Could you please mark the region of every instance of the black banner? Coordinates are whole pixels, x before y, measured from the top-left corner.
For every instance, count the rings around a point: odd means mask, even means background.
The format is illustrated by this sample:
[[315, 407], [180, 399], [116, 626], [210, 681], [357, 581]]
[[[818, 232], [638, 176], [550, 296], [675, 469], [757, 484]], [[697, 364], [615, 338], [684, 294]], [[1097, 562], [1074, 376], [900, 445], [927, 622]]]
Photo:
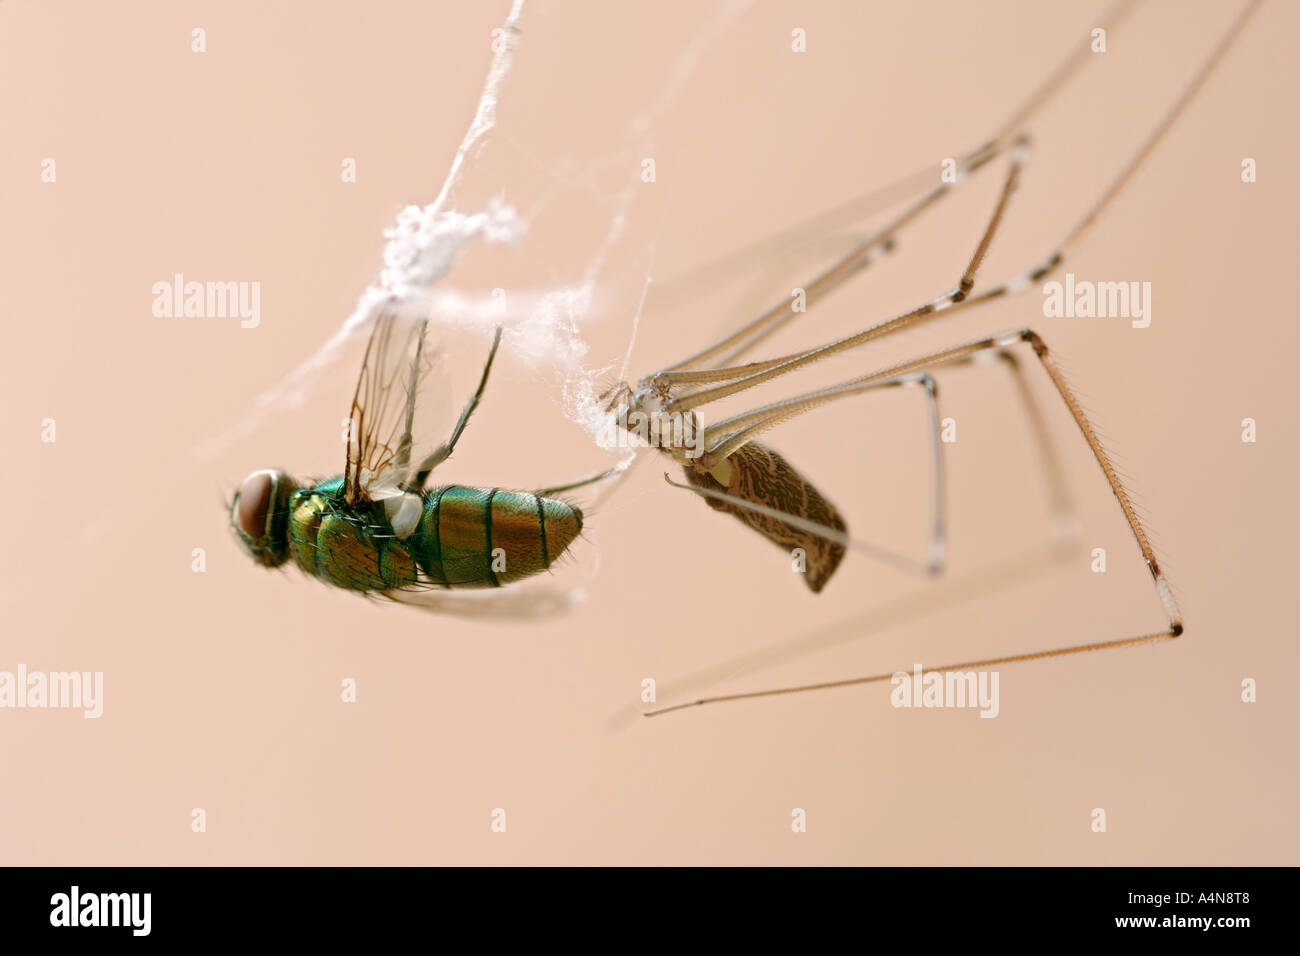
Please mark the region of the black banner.
[[830, 869], [770, 872], [689, 870], [603, 873], [564, 868], [539, 881], [534, 873], [475, 870], [328, 868], [11, 868], [0, 871], [0, 905], [6, 942], [64, 937], [93, 945], [103, 940], [234, 941], [282, 937], [299, 941], [398, 940], [419, 929], [489, 928], [493, 935], [514, 926], [545, 943], [544, 929], [566, 923], [583, 934], [592, 918], [616, 928], [606, 943], [619, 946], [639, 938], [651, 949], [712, 936], [734, 942], [783, 931], [822, 939], [828, 932], [873, 944], [883, 938], [906, 944], [1051, 938], [1132, 937], [1137, 945], [1208, 938], [1228, 945], [1260, 929], [1280, 932], [1288, 922], [1280, 911], [1290, 897], [1295, 873], [1286, 869], [1191, 868], [1183, 869]]

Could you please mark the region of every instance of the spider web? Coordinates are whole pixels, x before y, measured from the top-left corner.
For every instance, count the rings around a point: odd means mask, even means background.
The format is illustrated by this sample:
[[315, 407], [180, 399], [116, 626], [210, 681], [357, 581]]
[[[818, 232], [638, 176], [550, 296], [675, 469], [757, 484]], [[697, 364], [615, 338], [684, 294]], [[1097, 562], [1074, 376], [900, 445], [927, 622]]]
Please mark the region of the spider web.
[[[488, 336], [498, 323], [507, 328], [503, 346], [533, 365], [553, 367], [561, 381], [565, 417], [585, 429], [599, 447], [612, 448], [612, 436], [599, 401], [599, 381], [612, 370], [607, 367], [590, 368], [585, 364], [589, 349], [581, 326], [599, 315], [594, 300], [611, 252], [624, 236], [639, 189], [639, 169], [631, 162], [629, 178], [615, 197], [604, 234], [579, 276], [541, 288], [512, 290], [508, 308], [486, 296], [466, 293], [444, 283], [462, 252], [476, 240], [491, 244], [516, 242], [527, 230], [527, 221], [514, 207], [499, 199], [476, 211], [460, 211], [449, 204], [476, 150], [496, 125], [497, 107], [518, 46], [525, 0], [514, 0], [500, 33], [475, 113], [436, 198], [429, 205], [407, 205], [384, 235], [383, 265], [375, 281], [365, 289], [352, 313], [312, 355], [258, 396], [249, 412], [233, 427], [195, 449], [196, 457], [210, 459], [260, 428], [275, 412], [304, 405], [320, 375], [334, 364], [347, 344], [369, 332], [380, 304], [388, 303], [443, 324], [477, 330]], [[707, 25], [690, 37], [676, 57], [654, 101], [627, 124], [627, 153], [650, 154], [658, 121], [678, 103], [709, 44], [751, 5], [752, 0], [727, 0]], [[624, 373], [633, 350], [641, 312], [651, 280], [655, 240], [651, 240], [638, 308], [632, 319], [622, 368]], [[626, 449], [620, 467], [629, 465], [634, 453]]]

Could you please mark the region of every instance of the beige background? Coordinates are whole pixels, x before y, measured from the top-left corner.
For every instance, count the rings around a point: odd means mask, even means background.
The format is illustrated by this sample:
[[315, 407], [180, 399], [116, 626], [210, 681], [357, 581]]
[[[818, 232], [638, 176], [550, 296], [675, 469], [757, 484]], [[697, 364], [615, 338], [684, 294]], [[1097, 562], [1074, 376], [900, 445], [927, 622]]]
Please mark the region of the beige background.
[[[1082, 547], [1060, 565], [1039, 558], [1048, 541], [1045, 482], [1008, 379], [996, 367], [946, 373], [940, 397], [959, 434], [948, 450], [953, 561], [944, 581], [924, 582], [852, 554], [822, 596], [811, 597], [779, 551], [661, 481], [662, 463], [650, 459], [594, 514], [555, 583], [586, 588], [590, 599], [569, 617], [518, 626], [469, 622], [369, 602], [248, 563], [230, 537], [221, 503], [249, 470], [275, 464], [305, 475], [334, 473], [360, 343], [322, 377], [301, 409], [281, 409], [214, 456], [198, 454], [336, 328], [378, 266], [381, 233], [401, 204], [432, 199], [474, 109], [505, 3], [8, 3], [0, 7], [0, 177], [6, 544], [0, 557], [0, 669], [103, 670], [106, 712], [97, 722], [70, 711], [0, 711], [0, 860], [7, 863], [1297, 863], [1295, 550], [1296, 138], [1293, 3], [1266, 3], [1194, 105], [1069, 263], [1080, 279], [1153, 282], [1153, 322], [1043, 318], [1037, 291], [831, 364], [762, 396], [766, 400], [987, 332], [1033, 324], [1059, 354], [1129, 481], [1184, 604], [1188, 633], [1174, 644], [1003, 668], [997, 720], [958, 710], [894, 710], [882, 684], [635, 719], [643, 677], [658, 681], [659, 702], [1138, 634], [1162, 626], [1159, 605], [1100, 475], [1056, 403], [1047, 407], [1082, 527]], [[806, 278], [807, 263], [789, 253], [754, 258], [741, 281], [673, 300], [668, 278], [980, 142], [1100, 18], [1100, 3], [761, 4], [717, 28], [715, 4], [530, 3], [495, 133], [475, 159], [455, 203], [470, 210], [501, 193], [531, 219], [517, 248], [473, 250], [450, 281], [461, 290], [573, 283], [597, 251], [625, 188], [635, 187], [626, 229], [605, 262], [584, 328], [593, 368], [621, 362], [645, 276], [655, 277], [631, 362], [636, 375], [672, 360]], [[1230, 20], [1228, 3], [1143, 8], [1033, 127], [1037, 148], [982, 279], [1006, 276], [1043, 256], [1114, 175]], [[771, 436], [839, 504], [860, 536], [919, 553], [926, 507], [922, 416], [913, 396], [849, 401]], [[577, 478], [610, 462], [562, 412], [555, 370], [507, 357], [446, 478], [522, 488]], [[861, 327], [950, 287], [992, 204], [998, 165], [901, 238], [899, 253], [772, 345], [792, 349]], [[172, 276], [262, 282], [262, 323], [153, 318], [151, 285]], [[462, 335], [448, 393], [462, 400], [486, 341]], [[641, 157], [657, 159], [657, 183], [635, 182]], [[1089, 572], [1090, 548], [1108, 549], [1108, 573]], [[1258, 159], [1259, 183], [1239, 182], [1242, 157]], [[342, 158], [357, 158], [359, 182], [339, 182]], [[41, 158], [57, 159], [58, 182], [40, 183]], [[808, 53], [790, 52], [792, 28], [808, 30]], [[1240, 421], [1257, 419], [1259, 442], [1241, 443]], [[357, 680], [359, 702], [339, 702], [342, 679]], [[1108, 833], [1090, 832], [1092, 808], [1106, 808]], [[1239, 701], [1245, 677], [1258, 681], [1259, 703]], [[208, 53], [189, 51], [193, 27], [206, 29]], [[790, 832], [794, 807], [808, 811], [808, 833]], [[43, 418], [57, 419], [57, 443], [39, 441]], [[206, 548], [207, 573], [191, 572], [191, 549]], [[190, 832], [193, 807], [207, 810], [207, 832]], [[489, 830], [496, 807], [508, 811], [506, 834]]]

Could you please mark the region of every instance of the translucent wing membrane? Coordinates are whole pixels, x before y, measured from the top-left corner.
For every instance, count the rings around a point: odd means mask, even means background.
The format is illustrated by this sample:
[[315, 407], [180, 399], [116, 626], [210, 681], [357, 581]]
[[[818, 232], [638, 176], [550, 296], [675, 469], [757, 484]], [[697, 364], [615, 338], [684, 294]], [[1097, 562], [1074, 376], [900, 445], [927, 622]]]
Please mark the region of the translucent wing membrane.
[[350, 412], [344, 494], [349, 505], [380, 501], [402, 494], [414, 473], [412, 439], [417, 399], [421, 385], [433, 367], [436, 350], [427, 343], [428, 319], [409, 316], [392, 304], [381, 307], [368, 342]]
[[564, 590], [545, 585], [523, 585], [513, 588], [478, 592], [456, 591], [430, 586], [381, 592], [383, 597], [395, 602], [438, 613], [469, 619], [492, 620], [528, 620], [550, 618], [570, 611], [580, 604], [585, 595], [579, 588]]

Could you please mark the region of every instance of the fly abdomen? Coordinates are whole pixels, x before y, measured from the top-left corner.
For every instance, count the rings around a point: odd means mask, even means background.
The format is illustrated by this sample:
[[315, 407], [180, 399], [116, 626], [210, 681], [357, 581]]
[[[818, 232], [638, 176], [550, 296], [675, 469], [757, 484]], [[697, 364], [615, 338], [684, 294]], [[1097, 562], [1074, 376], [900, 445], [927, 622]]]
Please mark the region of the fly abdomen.
[[578, 535], [582, 526], [582, 511], [568, 503], [523, 492], [452, 485], [435, 488], [426, 494], [424, 511], [417, 531], [406, 543], [412, 549], [423, 571], [433, 583], [454, 588], [501, 586], [548, 569]]

